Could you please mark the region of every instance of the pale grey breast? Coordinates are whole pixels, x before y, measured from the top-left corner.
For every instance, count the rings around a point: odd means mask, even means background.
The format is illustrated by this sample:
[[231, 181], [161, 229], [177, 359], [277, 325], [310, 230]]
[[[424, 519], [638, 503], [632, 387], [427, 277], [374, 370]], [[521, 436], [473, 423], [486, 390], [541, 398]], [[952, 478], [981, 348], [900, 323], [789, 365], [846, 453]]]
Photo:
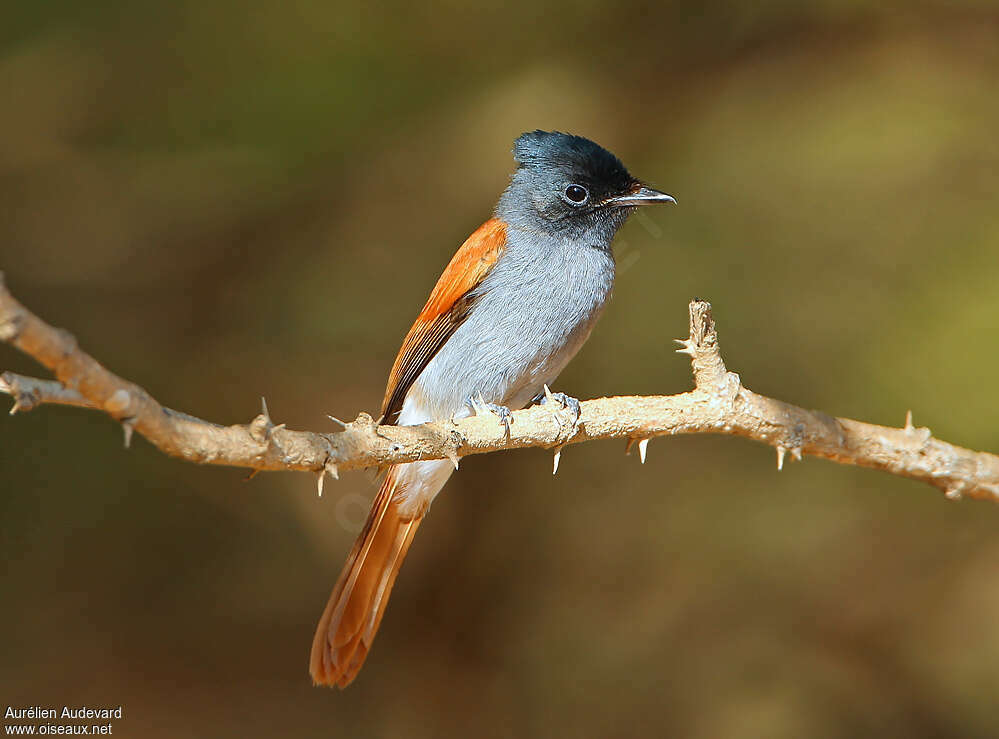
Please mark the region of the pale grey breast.
[[466, 414], [466, 398], [481, 394], [484, 400], [517, 409], [524, 406], [560, 373], [586, 340], [610, 294], [614, 278], [614, 261], [608, 246], [593, 245], [535, 234], [510, 228], [506, 250], [477, 290], [480, 296], [469, 318], [462, 324], [423, 371], [410, 392], [401, 420], [405, 424]]

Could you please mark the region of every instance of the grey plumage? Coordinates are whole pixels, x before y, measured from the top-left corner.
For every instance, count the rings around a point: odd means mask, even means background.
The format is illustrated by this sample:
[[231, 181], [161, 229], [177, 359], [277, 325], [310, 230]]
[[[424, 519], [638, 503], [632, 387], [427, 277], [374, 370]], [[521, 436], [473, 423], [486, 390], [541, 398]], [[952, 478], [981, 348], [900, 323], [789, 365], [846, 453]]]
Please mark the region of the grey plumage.
[[486, 401], [514, 409], [524, 407], [546, 384], [551, 384], [583, 344], [611, 293], [615, 268], [609, 245], [554, 238], [510, 227], [507, 232], [507, 249], [480, 285], [474, 311], [436, 355], [417, 380], [406, 402], [400, 422], [407, 425], [466, 413], [466, 398], [481, 395]]

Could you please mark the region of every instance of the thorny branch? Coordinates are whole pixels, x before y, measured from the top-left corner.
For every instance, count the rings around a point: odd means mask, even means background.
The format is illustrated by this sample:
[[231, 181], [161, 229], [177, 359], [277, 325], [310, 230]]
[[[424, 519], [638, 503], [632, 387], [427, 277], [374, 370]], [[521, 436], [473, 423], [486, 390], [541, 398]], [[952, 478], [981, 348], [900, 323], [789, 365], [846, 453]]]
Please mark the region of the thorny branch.
[[788, 453], [795, 460], [807, 454], [841, 463], [873, 468], [929, 483], [955, 499], [964, 496], [999, 501], [999, 456], [958, 447], [932, 437], [928, 429], [914, 427], [909, 416], [903, 428], [886, 427], [830, 416], [759, 395], [742, 386], [739, 376], [727, 370], [720, 354], [710, 303], [696, 299], [690, 303], [690, 334], [678, 351], [691, 357], [696, 388], [673, 396], [623, 396], [583, 401], [578, 425], [549, 407], [536, 406], [515, 412], [508, 432], [491, 413], [411, 427], [380, 426], [365, 412], [334, 434], [296, 431], [272, 422], [266, 408], [247, 424], [221, 426], [162, 406], [140, 386], [115, 375], [78, 347], [72, 335], [48, 325], [23, 306], [6, 290], [0, 273], [0, 339], [21, 350], [55, 373], [55, 382], [8, 373], [0, 374], [0, 391], [14, 396], [13, 413], [48, 403], [77, 406], [102, 411], [123, 425], [127, 445], [133, 429], [166, 454], [197, 463], [247, 467], [256, 470], [295, 470], [316, 472], [321, 493], [325, 473], [338, 478], [338, 471], [426, 459], [450, 459], [457, 467], [460, 457], [514, 448], [543, 447], [555, 450], [555, 470], [563, 446], [598, 439], [624, 438], [637, 443], [644, 463], [649, 438], [676, 434], [715, 433], [742, 436], [775, 446], [779, 469]]

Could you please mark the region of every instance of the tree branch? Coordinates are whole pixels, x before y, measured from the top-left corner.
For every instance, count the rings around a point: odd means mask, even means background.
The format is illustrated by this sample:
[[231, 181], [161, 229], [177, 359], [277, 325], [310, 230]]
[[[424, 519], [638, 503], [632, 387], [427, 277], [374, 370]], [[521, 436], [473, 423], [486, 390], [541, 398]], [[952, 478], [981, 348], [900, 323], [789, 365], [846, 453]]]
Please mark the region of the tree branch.
[[14, 404], [9, 411], [9, 415], [14, 415], [18, 412], [27, 412], [42, 404], [54, 404], [80, 407], [90, 409], [98, 408], [78, 392], [55, 381], [29, 377], [11, 372], [3, 372], [0, 376], [0, 393], [10, 394], [14, 400]]
[[562, 413], [538, 406], [514, 412], [509, 435], [491, 414], [412, 427], [380, 426], [365, 412], [336, 433], [296, 431], [272, 423], [266, 408], [247, 424], [221, 426], [163, 407], [141, 387], [115, 375], [79, 348], [71, 335], [48, 325], [23, 306], [6, 290], [0, 273], [0, 339], [30, 355], [55, 374], [56, 382], [7, 373], [0, 376], [0, 391], [14, 396], [13, 414], [48, 402], [100, 410], [124, 425], [127, 445], [133, 429], [166, 454], [197, 463], [247, 467], [256, 470], [298, 470], [318, 473], [320, 493], [325, 473], [338, 477], [338, 471], [429, 459], [449, 459], [456, 465], [462, 456], [527, 447], [554, 448], [557, 462], [562, 446], [599, 439], [623, 438], [638, 442], [643, 463], [648, 439], [657, 436], [698, 433], [729, 434], [753, 439], [776, 447], [779, 470], [787, 453], [795, 460], [807, 454], [841, 463], [878, 469], [934, 485], [952, 499], [964, 496], [999, 501], [999, 456], [965, 449], [933, 438], [928, 429], [913, 427], [910, 416], [903, 428], [885, 427], [827, 415], [753, 393], [742, 385], [738, 375], [727, 370], [721, 356], [710, 304], [696, 299], [690, 303], [690, 334], [678, 351], [690, 355], [696, 388], [674, 396], [623, 396], [583, 401], [578, 426]]

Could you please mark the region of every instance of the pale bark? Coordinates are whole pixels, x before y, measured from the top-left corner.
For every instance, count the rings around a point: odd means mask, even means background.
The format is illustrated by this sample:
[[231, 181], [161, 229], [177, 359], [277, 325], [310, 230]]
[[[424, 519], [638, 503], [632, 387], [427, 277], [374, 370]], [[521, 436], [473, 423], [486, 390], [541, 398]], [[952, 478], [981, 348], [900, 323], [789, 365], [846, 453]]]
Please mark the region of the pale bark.
[[0, 339], [28, 354], [54, 373], [54, 382], [5, 372], [0, 377], [0, 391], [14, 396], [12, 412], [29, 410], [42, 404], [72, 405], [102, 411], [123, 425], [127, 444], [133, 429], [166, 454], [197, 463], [228, 465], [261, 470], [299, 470], [317, 473], [321, 492], [325, 473], [337, 476], [339, 470], [381, 466], [421, 459], [449, 459], [456, 465], [463, 456], [526, 447], [554, 448], [556, 457], [565, 445], [600, 439], [622, 438], [638, 442], [643, 462], [648, 438], [691, 433], [727, 434], [750, 438], [776, 447], [779, 469], [787, 455], [796, 460], [806, 455], [882, 470], [931, 484], [955, 499], [964, 496], [999, 501], [999, 456], [965, 449], [934, 438], [926, 428], [914, 428], [909, 418], [903, 428], [885, 427], [827, 415], [753, 393], [723, 364], [709, 302], [697, 300], [690, 302], [690, 334], [679, 351], [691, 357], [696, 388], [688, 392], [669, 396], [621, 396], [583, 401], [578, 425], [573, 425], [566, 411], [540, 405], [515, 412], [509, 435], [492, 413], [412, 427], [379, 425], [365, 412], [336, 433], [295, 431], [273, 423], [265, 409], [247, 424], [221, 426], [162, 406], [143, 388], [112, 373], [78, 347], [73, 335], [47, 325], [16, 300], [4, 286], [0, 274]]

